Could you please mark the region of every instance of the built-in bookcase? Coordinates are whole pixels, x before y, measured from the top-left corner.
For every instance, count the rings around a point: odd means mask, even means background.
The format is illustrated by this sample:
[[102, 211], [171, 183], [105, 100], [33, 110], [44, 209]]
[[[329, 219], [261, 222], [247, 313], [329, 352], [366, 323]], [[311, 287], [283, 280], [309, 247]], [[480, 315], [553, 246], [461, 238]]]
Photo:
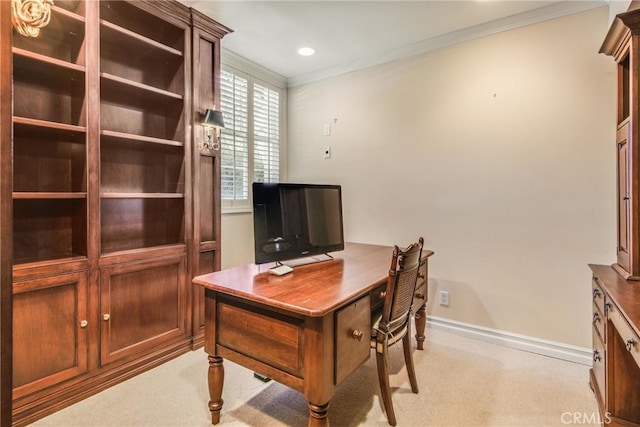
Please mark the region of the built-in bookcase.
[[[190, 279], [204, 268], [219, 269], [219, 204], [217, 191], [220, 168], [195, 169], [194, 162], [203, 158], [214, 165], [218, 156], [201, 145], [200, 110], [216, 107], [220, 41], [229, 29], [198, 13], [198, 30], [211, 30], [207, 62], [195, 62], [193, 53], [194, 11], [173, 0], [55, 0], [50, 22], [35, 39], [14, 33], [11, 49], [12, 66], [13, 116], [1, 124], [13, 127], [12, 154], [1, 160], [13, 170], [13, 187], [9, 195], [2, 195], [2, 205], [12, 207], [10, 226], [13, 240], [13, 425], [26, 425], [51, 412], [189, 350], [201, 342], [200, 318], [202, 299], [194, 296]], [[205, 81], [206, 89], [194, 105], [194, 85], [200, 86]], [[197, 266], [204, 250], [211, 261]], [[200, 245], [200, 227], [207, 245]]]
[[14, 36], [13, 52], [14, 128], [14, 180], [13, 205], [14, 215], [14, 265], [87, 256], [87, 173], [86, 150], [87, 143], [86, 124], [87, 113], [85, 75], [85, 27], [84, 2], [57, 1], [46, 34], [47, 40]]
[[122, 2], [102, 2], [100, 9], [100, 81], [101, 85], [100, 130], [101, 253], [185, 243], [184, 227], [185, 213], [185, 57], [188, 33], [166, 21], [152, 16], [130, 4]]

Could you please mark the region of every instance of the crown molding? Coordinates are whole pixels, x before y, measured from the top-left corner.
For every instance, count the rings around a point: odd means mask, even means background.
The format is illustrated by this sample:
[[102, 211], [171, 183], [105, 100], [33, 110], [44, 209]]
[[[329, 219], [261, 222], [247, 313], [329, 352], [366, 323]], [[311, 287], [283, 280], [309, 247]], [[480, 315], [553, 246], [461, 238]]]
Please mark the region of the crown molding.
[[228, 49], [221, 47], [221, 64], [258, 78], [272, 85], [283, 89], [287, 87], [287, 78], [279, 74]]
[[609, 0], [593, 0], [591, 1], [564, 1], [530, 11], [442, 35], [404, 46], [375, 55], [315, 72], [292, 77], [287, 80], [287, 87], [293, 87], [301, 85], [366, 68], [421, 54], [449, 46], [533, 24], [565, 16], [608, 5]]

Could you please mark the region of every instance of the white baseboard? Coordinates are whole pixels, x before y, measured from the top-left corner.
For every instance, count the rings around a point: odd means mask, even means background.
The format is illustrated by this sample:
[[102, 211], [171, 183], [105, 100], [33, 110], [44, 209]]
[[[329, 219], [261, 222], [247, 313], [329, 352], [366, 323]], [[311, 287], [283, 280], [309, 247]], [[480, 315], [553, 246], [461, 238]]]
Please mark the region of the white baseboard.
[[533, 353], [556, 358], [589, 366], [592, 365], [592, 349], [567, 344], [508, 332], [443, 318], [432, 316], [427, 316], [427, 324], [429, 328], [441, 330], [479, 340]]

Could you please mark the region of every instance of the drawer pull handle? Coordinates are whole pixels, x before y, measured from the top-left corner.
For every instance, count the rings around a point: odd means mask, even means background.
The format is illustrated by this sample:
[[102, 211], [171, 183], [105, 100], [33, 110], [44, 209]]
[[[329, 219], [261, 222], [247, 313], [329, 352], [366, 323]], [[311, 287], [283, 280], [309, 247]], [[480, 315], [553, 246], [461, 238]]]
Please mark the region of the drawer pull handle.
[[425, 279], [425, 274], [421, 273], [419, 273], [418, 276], [419, 279]]
[[381, 291], [379, 295], [381, 299], [384, 299], [385, 298], [387, 293], [386, 290], [385, 291]]
[[593, 299], [595, 299], [601, 296], [601, 293], [599, 289], [595, 288], [594, 290], [593, 288]]
[[601, 357], [598, 350], [594, 350], [593, 353], [593, 361], [596, 362], [601, 361]]
[[628, 339], [625, 344], [627, 351], [631, 352], [633, 348], [635, 345], [635, 340], [633, 339]]
[[352, 334], [352, 338], [356, 340], [361, 341], [364, 335], [363, 331], [353, 330]]
[[81, 328], [86, 328], [88, 325], [88, 321], [86, 320], [82, 320], [80, 323]]
[[110, 314], [106, 313], [102, 315], [102, 317], [104, 321], [108, 321], [110, 318]]
[[417, 292], [414, 296], [414, 297], [419, 299], [423, 299], [425, 298], [424, 294], [418, 293]]
[[593, 323], [595, 324], [600, 321], [600, 317], [598, 313], [597, 312], [593, 314]]

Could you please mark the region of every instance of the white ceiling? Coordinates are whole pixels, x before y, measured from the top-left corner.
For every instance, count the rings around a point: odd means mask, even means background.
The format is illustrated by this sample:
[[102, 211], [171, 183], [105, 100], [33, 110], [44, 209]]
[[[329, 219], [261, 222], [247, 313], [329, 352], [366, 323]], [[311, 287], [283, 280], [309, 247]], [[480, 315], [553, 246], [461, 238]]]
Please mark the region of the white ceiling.
[[[607, 0], [534, 1], [514, 0], [428, 1], [231, 1], [179, 0], [184, 4], [200, 11], [235, 31], [223, 39], [222, 46], [287, 78], [290, 86], [430, 50], [501, 31], [605, 5]], [[310, 45], [317, 53], [309, 58], [297, 55], [297, 48]]]

